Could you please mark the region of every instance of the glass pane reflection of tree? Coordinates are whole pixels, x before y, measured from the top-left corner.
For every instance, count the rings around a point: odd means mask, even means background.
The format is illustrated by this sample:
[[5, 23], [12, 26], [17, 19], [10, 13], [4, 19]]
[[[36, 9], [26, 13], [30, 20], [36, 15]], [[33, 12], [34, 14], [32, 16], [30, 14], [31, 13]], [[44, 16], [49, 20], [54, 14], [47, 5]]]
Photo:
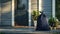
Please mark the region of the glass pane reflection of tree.
[[28, 26], [29, 24], [28, 19], [29, 21], [28, 16], [28, 0], [17, 0], [17, 8], [14, 9], [16, 9], [15, 12], [15, 25], [18, 26]]

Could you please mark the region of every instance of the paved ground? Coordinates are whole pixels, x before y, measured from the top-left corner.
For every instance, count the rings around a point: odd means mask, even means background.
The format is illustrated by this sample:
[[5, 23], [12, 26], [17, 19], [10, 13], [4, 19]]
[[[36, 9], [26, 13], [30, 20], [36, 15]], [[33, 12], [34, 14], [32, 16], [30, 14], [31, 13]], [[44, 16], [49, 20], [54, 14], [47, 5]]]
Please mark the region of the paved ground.
[[44, 31], [35, 31], [35, 29], [31, 28], [13, 28], [15, 29], [11, 28], [13, 29], [0, 29], [0, 32], [11, 34], [15, 33], [14, 34], [20, 33], [18, 34], [53, 34], [55, 32], [60, 32], [60, 30], [56, 30]]
[[[47, 31], [35, 31], [35, 29], [33, 28], [20, 28], [8, 27], [3, 27], [1, 28], [0, 26], [0, 32], [2, 32], [8, 34], [6, 33], [10, 34], [14, 34], [12, 33], [17, 34], [17, 33], [20, 34], [51, 34], [56, 33], [54, 32], [60, 32], [60, 29]], [[57, 33], [59, 34], [60, 34], [60, 33]], [[59, 25], [59, 27], [60, 27], [60, 26]]]

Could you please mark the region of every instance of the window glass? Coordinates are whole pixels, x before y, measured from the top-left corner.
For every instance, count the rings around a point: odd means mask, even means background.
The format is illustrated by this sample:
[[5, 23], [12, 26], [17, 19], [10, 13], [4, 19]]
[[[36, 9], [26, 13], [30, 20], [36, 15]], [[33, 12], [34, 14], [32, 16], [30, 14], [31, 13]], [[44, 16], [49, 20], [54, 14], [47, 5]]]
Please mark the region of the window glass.
[[[29, 17], [28, 19], [29, 15], [29, 1], [27, 0], [17, 0], [17, 3], [15, 0], [15, 8], [14, 17], [15, 21], [14, 19], [15, 25], [16, 26], [29, 26]], [[17, 6], [16, 7], [16, 5], [17, 5]], [[30, 15], [30, 17], [31, 17], [31, 16]]]

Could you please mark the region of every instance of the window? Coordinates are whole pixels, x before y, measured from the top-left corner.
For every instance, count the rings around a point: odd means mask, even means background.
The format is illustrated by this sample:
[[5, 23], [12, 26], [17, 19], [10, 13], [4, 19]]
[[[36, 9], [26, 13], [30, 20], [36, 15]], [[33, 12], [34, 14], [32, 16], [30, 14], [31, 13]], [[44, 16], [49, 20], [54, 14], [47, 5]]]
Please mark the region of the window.
[[16, 0], [15, 3], [15, 7], [14, 16], [14, 20], [15, 26], [18, 26], [16, 27], [21, 26], [29, 26], [29, 25], [32, 26], [35, 24], [31, 24], [34, 22], [32, 21], [31, 22], [30, 21], [31, 25], [29, 24], [29, 20], [31, 19], [32, 20], [32, 18], [30, 18], [32, 16], [29, 17], [30, 13], [29, 12], [30, 8], [29, 10], [29, 2], [31, 1], [27, 0]]
[[16, 0], [15, 3], [16, 1], [15, 8], [16, 6], [14, 13], [14, 17], [15, 21], [14, 19], [15, 26], [28, 26], [28, 0]]

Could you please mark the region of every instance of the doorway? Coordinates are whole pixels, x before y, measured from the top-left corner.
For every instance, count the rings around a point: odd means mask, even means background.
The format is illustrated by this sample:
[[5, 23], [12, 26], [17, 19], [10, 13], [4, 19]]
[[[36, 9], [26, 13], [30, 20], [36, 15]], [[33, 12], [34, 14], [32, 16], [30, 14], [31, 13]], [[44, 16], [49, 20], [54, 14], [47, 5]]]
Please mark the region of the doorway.
[[[14, 25], [15, 27], [22, 27], [25, 28], [26, 27], [28, 28], [29, 26], [33, 26], [33, 21], [31, 21], [29, 22], [30, 19], [32, 20], [32, 18], [29, 19], [29, 15], [31, 14], [29, 12], [30, 9], [29, 9], [29, 0], [16, 0], [14, 2], [15, 5], [14, 5]], [[32, 24], [30, 25], [30, 23]], [[30, 16], [31, 17], [31, 16]], [[32, 22], [32, 23], [31, 22]]]

